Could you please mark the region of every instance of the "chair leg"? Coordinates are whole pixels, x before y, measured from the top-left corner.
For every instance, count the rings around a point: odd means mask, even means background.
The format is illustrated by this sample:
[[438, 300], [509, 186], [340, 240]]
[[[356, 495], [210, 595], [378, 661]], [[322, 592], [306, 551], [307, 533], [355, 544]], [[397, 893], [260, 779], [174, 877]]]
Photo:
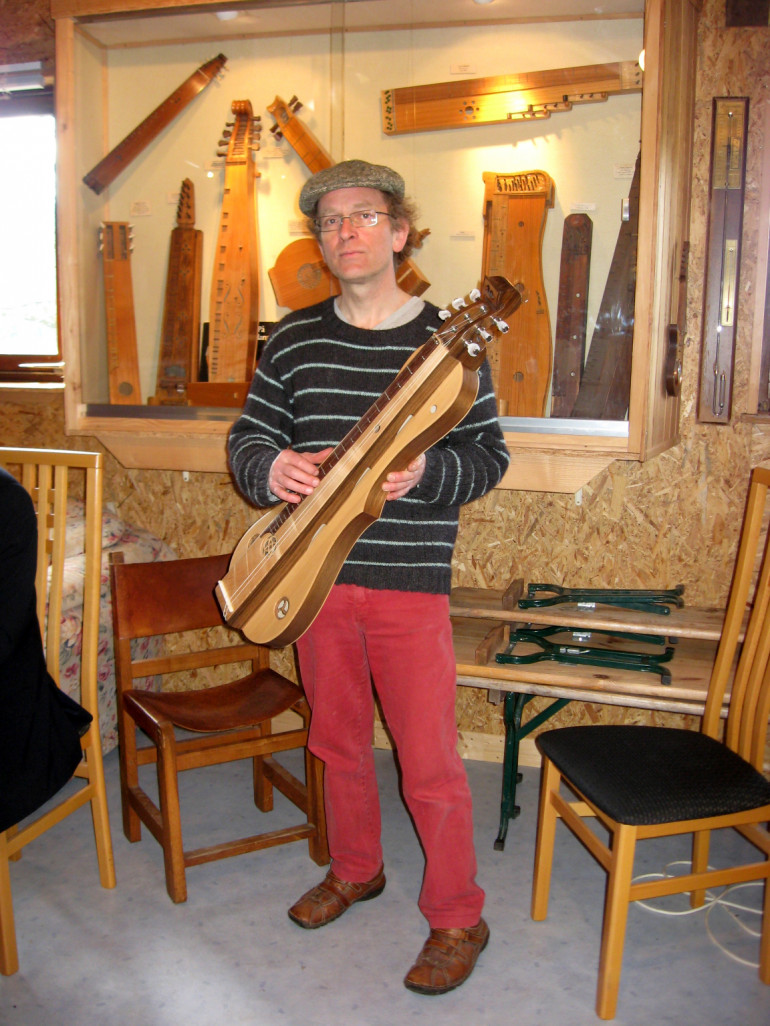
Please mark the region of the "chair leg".
[[116, 879], [108, 810], [106, 788], [100, 738], [98, 734], [98, 724], [91, 727], [88, 737], [94, 737], [84, 750], [92, 792], [90, 802], [101, 885], [109, 890], [116, 886]]
[[612, 840], [611, 862], [608, 874], [602, 937], [596, 1009], [598, 1016], [603, 1019], [613, 1019], [616, 1013], [624, 945], [634, 861], [636, 838], [635, 827], [620, 824]]
[[541, 775], [538, 821], [536, 840], [531, 916], [533, 920], [540, 921], [546, 919], [549, 897], [557, 815], [551, 800], [551, 794], [558, 790], [560, 785], [561, 775], [551, 760], [544, 756]]
[[141, 840], [141, 820], [131, 805], [129, 798], [130, 791], [138, 786], [138, 771], [136, 734], [137, 730], [134, 720], [124, 709], [120, 708], [119, 713], [119, 759], [121, 790], [121, 797], [123, 828], [124, 834], [130, 842], [137, 842]]
[[169, 723], [163, 723], [160, 729], [157, 768], [159, 795], [159, 804], [162, 826], [162, 842], [167, 890], [174, 903], [181, 903], [187, 900], [187, 894], [181, 824], [176, 753], [173, 726]]
[[[264, 772], [264, 756], [255, 756], [253, 760], [253, 784], [255, 804], [260, 811], [265, 812], [273, 811], [274, 806], [274, 790], [272, 782]], [[266, 727], [268, 734], [271, 728], [271, 720], [259, 726], [259, 734], [264, 736]]]
[[[692, 851], [692, 873], [698, 873], [705, 872], [708, 866], [711, 831], [705, 830], [695, 832], [693, 836]], [[690, 904], [692, 908], [698, 908], [704, 904], [706, 892], [704, 887], [690, 892]]]
[[766, 984], [770, 984], [770, 880], [765, 880], [764, 885], [764, 904], [759, 957], [759, 976], [761, 981]]
[[310, 858], [319, 865], [327, 865], [330, 861], [326, 824], [326, 819], [324, 802], [323, 779], [324, 766], [322, 762], [305, 747], [305, 773], [308, 807], [307, 814], [309, 820], [315, 824], [316, 829], [308, 840]]
[[11, 975], [17, 972], [19, 967], [11, 889], [6, 832], [0, 832], [0, 972], [4, 975]]

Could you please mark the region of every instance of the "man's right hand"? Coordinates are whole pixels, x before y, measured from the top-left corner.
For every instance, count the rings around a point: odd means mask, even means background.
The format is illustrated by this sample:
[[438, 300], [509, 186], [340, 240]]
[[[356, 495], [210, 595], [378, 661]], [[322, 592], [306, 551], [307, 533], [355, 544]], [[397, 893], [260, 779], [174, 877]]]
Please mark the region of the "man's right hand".
[[272, 464], [268, 478], [268, 485], [272, 493], [284, 502], [297, 503], [304, 496], [311, 494], [320, 481], [316, 468], [333, 452], [333, 446], [316, 453], [299, 453], [289, 449], [282, 450]]

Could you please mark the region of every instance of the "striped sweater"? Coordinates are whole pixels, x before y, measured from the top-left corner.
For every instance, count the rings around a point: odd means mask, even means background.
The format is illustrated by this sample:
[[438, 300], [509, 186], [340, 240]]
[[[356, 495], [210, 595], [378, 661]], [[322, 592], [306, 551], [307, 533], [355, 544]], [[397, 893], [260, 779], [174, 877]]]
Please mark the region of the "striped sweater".
[[[393, 329], [369, 330], [356, 328], [337, 317], [332, 299], [286, 316], [273, 331], [263, 352], [242, 413], [232, 428], [228, 444], [231, 469], [241, 493], [260, 508], [277, 502], [268, 487], [268, 474], [273, 461], [284, 448], [310, 452], [337, 445], [385, 390], [411, 354], [440, 328], [437, 308], [429, 303], [410, 323]], [[451, 560], [457, 533], [460, 505], [481, 497], [498, 484], [510, 460], [498, 421], [489, 367], [485, 360], [480, 370], [479, 395], [463, 422], [427, 451], [425, 470], [420, 483], [402, 498], [385, 503], [382, 514], [354, 545], [337, 578], [337, 583], [351, 583], [371, 588], [448, 594], [451, 581]]]

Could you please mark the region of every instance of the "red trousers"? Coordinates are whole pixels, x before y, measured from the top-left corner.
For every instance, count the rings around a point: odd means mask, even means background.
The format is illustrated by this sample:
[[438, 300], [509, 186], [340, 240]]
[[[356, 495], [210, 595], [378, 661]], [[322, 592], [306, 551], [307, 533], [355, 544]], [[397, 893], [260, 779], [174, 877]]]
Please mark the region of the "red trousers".
[[427, 860], [418, 904], [431, 928], [469, 927], [478, 924], [485, 894], [475, 881], [476, 861], [473, 839], [471, 796], [463, 763], [458, 753], [455, 706], [456, 676], [447, 596], [368, 589], [352, 585], [335, 585], [321, 612], [297, 645], [303, 684], [312, 712], [309, 747], [325, 764], [324, 786], [329, 843], [335, 875], [350, 882], [363, 882], [375, 876], [383, 862], [380, 811], [372, 741], [374, 710], [373, 682], [397, 750], [404, 796]]

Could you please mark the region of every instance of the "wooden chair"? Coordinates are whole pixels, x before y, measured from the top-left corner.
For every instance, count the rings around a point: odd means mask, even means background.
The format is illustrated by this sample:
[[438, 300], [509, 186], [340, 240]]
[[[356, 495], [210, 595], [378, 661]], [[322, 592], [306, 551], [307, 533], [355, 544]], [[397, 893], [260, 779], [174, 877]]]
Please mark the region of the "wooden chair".
[[[139, 841], [143, 822], [163, 848], [167, 890], [174, 903], [187, 900], [185, 867], [307, 838], [311, 857], [320, 865], [329, 862], [323, 804], [322, 765], [306, 748], [309, 709], [301, 689], [269, 667], [269, 649], [246, 642], [235, 631], [225, 626], [213, 590], [227, 570], [229, 554], [164, 562], [125, 564], [119, 552], [111, 563], [116, 669], [118, 688], [121, 788], [124, 833], [130, 841]], [[252, 757], [254, 796], [256, 807], [265, 813], [273, 809], [273, 785], [305, 814], [301, 824], [188, 851], [183, 848], [178, 783], [179, 771]], [[135, 679], [237, 663], [250, 663], [248, 676], [201, 690], [147, 692], [133, 689]], [[131, 653], [133, 639], [183, 634], [169, 641], [170, 655], [143, 659]], [[275, 753], [305, 747], [305, 784], [272, 757]], [[158, 801], [157, 805], [139, 782], [139, 767], [157, 763]], [[299, 715], [297, 726], [272, 732], [271, 720], [290, 709]], [[147, 736], [152, 744], [137, 748], [136, 727]], [[214, 640], [210, 627], [220, 632]]]
[[12, 901], [9, 861], [17, 860], [26, 845], [85, 804], [90, 802], [101, 885], [108, 889], [116, 886], [99, 728], [97, 676], [97, 659], [102, 541], [102, 453], [0, 448], [0, 463], [12, 472], [20, 470], [20, 479], [36, 505], [38, 525], [38, 559], [36, 577], [37, 610], [49, 674], [59, 683], [62, 604], [67, 523], [66, 512], [69, 484], [79, 487], [84, 478], [85, 525], [84, 530], [85, 574], [83, 600], [79, 702], [92, 714], [93, 723], [81, 740], [84, 757], [74, 776], [85, 782], [66, 797], [45, 806], [46, 811], [0, 834], [0, 972], [9, 976], [19, 968]]
[[[770, 783], [762, 773], [770, 703], [770, 557], [760, 541], [770, 479], [770, 467], [762, 466], [753, 471], [732, 586], [700, 731], [646, 726], [607, 725], [554, 729], [536, 738], [543, 757], [531, 918], [543, 921], [547, 913], [556, 823], [559, 816], [608, 873], [596, 1005], [599, 1018], [612, 1019], [616, 1011], [628, 908], [631, 901], [689, 891], [692, 908], [704, 904], [706, 887], [764, 879], [764, 911], [759, 960], [759, 978], [770, 985], [770, 849]], [[691, 871], [685, 875], [646, 882], [632, 882], [637, 839], [693, 833]], [[732, 826], [765, 855], [759, 861], [718, 869], [708, 868], [710, 831]], [[749, 622], [734, 675], [735, 658], [758, 557], [760, 562]], [[607, 844], [583, 819], [594, 815], [610, 834]], [[728, 718], [722, 730], [721, 711], [732, 679]], [[579, 801], [567, 801], [559, 791], [563, 782]]]

